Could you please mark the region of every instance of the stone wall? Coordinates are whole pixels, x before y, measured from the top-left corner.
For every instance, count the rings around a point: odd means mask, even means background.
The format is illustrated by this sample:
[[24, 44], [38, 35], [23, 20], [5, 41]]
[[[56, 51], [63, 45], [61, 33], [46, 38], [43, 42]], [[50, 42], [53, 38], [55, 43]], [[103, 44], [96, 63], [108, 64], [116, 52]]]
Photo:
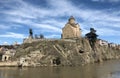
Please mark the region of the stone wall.
[[65, 38], [80, 38], [81, 34], [80, 30], [79, 25], [76, 25], [76, 27], [71, 26], [70, 24], [66, 24], [64, 28], [62, 29], [63, 33], [62, 31], [62, 36], [63, 40]]
[[80, 38], [81, 36], [81, 32], [79, 24], [75, 23], [75, 21], [74, 17], [70, 17], [72, 18], [69, 18], [68, 22], [64, 27], [62, 30], [62, 37], [63, 39], [68, 38], [66, 39], [71, 38]]

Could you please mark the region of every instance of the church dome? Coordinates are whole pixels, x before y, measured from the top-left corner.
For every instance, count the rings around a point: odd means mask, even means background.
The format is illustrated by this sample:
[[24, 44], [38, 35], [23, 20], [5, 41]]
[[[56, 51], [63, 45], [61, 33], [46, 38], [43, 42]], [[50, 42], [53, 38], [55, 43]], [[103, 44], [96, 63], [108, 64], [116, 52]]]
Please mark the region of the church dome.
[[69, 18], [69, 21], [73, 19], [74, 20], [76, 19], [72, 16]]

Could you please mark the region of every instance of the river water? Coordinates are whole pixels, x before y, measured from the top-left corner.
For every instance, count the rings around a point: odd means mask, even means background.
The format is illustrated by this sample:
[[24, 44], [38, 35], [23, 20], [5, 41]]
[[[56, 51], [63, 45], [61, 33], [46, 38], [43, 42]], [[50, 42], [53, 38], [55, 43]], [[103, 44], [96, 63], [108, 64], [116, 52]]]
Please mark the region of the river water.
[[21, 68], [13, 67], [0, 67], [0, 78], [120, 78], [120, 60], [111, 60], [113, 61], [108, 61], [98, 64], [91, 64], [83, 66], [69, 67], [70, 66], [60, 67], [29, 67], [28, 69], [28, 67], [20, 69]]

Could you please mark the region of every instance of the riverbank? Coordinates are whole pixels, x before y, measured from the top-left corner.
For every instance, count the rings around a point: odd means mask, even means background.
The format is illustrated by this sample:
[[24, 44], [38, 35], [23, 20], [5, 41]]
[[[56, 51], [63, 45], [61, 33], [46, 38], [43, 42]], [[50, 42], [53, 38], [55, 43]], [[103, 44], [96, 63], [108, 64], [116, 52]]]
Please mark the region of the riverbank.
[[18, 66], [18, 62], [16, 61], [12, 61], [14, 62], [8, 61], [10, 62], [0, 62], [0, 67], [17, 67]]

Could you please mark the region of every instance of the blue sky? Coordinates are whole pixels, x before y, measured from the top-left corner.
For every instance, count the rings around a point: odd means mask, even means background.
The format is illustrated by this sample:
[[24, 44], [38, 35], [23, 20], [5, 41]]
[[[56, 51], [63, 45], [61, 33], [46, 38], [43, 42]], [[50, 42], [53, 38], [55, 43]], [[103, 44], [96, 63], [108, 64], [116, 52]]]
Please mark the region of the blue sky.
[[120, 44], [120, 0], [0, 0], [0, 44], [11, 44], [15, 42], [16, 40], [18, 43], [22, 43], [23, 39], [24, 38], [28, 37], [29, 33], [28, 32], [29, 28], [32, 28], [35, 35], [36, 34], [42, 34], [47, 38], [60, 38], [61, 36], [62, 31], [61, 30], [67, 22], [69, 17], [72, 16], [73, 16], [76, 18], [76, 22], [79, 23], [80, 26], [82, 30], [82, 36], [89, 32], [89, 28], [93, 27], [94, 28], [97, 30], [97, 33], [101, 39], [111, 42], [115, 43]]

